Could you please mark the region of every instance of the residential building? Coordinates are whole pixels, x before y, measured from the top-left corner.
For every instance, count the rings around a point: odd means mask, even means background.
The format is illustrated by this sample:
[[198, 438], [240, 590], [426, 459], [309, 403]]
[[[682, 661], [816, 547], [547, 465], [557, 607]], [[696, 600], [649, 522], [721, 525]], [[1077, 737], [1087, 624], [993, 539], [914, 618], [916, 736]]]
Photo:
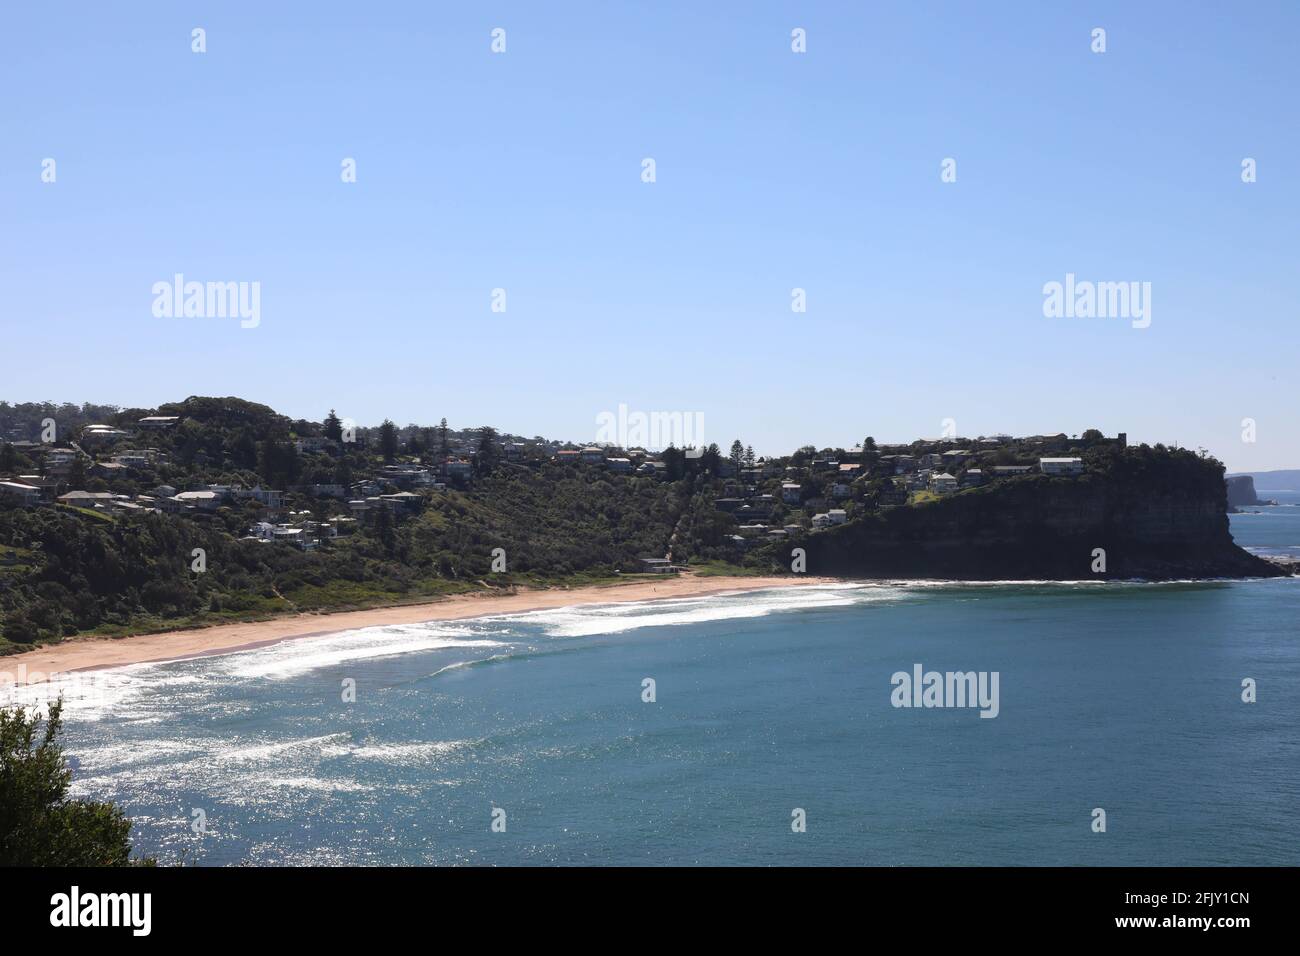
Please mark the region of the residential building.
[[179, 416], [147, 416], [137, 421], [137, 426], [142, 429], [149, 430], [164, 430], [175, 426], [179, 421]]
[[420, 510], [424, 502], [424, 498], [417, 494], [403, 491], [393, 494], [380, 495], [380, 500], [396, 511], [407, 512], [414, 512]]
[[0, 481], [0, 498], [23, 507], [36, 507], [40, 502], [41, 493], [39, 488], [13, 481]]
[[127, 433], [112, 426], [99, 424], [92, 424], [84, 427], [80, 439], [81, 443], [87, 445], [101, 443], [111, 443], [127, 437]]
[[214, 511], [222, 504], [223, 496], [220, 492], [206, 490], [204, 491], [191, 491], [181, 492], [174, 496], [176, 501], [183, 507], [190, 509], [204, 511]]
[[114, 499], [114, 494], [106, 492], [92, 492], [81, 490], [75, 490], [59, 496], [56, 500], [61, 504], [77, 507], [94, 509], [98, 506], [106, 504]]
[[1058, 457], [1054, 458], [1039, 458], [1039, 469], [1043, 474], [1071, 476], [1082, 474], [1084, 470], [1083, 459], [1076, 457]]
[[957, 490], [958, 482], [956, 477], [946, 473], [939, 472], [931, 475], [929, 483], [930, 490], [938, 494], [946, 494], [951, 493]]
[[295, 440], [295, 449], [300, 453], [328, 453], [337, 449], [339, 443], [333, 439], [321, 436], [309, 436]]

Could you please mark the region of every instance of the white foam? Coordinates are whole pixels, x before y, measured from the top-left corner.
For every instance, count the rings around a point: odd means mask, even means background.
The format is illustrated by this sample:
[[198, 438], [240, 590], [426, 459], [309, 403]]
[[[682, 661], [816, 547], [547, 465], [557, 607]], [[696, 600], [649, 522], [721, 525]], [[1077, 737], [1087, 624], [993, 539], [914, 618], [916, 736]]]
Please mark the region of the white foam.
[[851, 606], [871, 601], [888, 600], [897, 596], [896, 590], [858, 585], [821, 585], [641, 602], [573, 607], [534, 612], [523, 616], [527, 623], [541, 625], [551, 637], [570, 638], [619, 633], [642, 628], [696, 624], [714, 621], [761, 617], [778, 612]]
[[242, 679], [260, 678], [281, 679], [347, 662], [451, 648], [487, 648], [503, 646], [499, 641], [473, 638], [475, 631], [463, 626], [458, 627], [430, 623], [360, 629], [313, 639], [281, 642], [264, 648], [234, 653], [218, 659], [217, 667], [225, 676]]

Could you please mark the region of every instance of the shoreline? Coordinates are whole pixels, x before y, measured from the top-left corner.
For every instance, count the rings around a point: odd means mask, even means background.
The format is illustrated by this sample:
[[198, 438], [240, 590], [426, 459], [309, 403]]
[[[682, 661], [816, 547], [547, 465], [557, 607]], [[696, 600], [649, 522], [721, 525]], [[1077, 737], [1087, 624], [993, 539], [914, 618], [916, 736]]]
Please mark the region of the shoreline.
[[687, 576], [568, 588], [537, 588], [506, 593], [477, 592], [428, 602], [328, 613], [304, 614], [123, 637], [83, 637], [0, 658], [0, 689], [15, 684], [15, 672], [22, 670], [28, 683], [45, 683], [49, 676], [234, 653], [269, 646], [288, 640], [303, 640], [371, 627], [487, 617], [584, 605], [628, 603], [835, 583], [838, 579], [822, 577]]

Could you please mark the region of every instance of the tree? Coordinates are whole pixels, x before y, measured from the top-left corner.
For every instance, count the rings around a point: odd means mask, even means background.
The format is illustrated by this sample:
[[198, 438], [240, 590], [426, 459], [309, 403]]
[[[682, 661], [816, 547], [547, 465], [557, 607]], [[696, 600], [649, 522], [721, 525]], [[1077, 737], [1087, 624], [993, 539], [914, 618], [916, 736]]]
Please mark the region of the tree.
[[666, 477], [670, 482], [679, 480], [685, 475], [685, 453], [671, 444], [660, 454], [665, 466]]
[[445, 459], [449, 454], [450, 449], [448, 437], [448, 429], [447, 420], [444, 416], [440, 421], [439, 430], [439, 453]]
[[710, 476], [717, 476], [719, 468], [722, 457], [719, 446], [715, 443], [711, 443], [703, 451], [699, 459], [701, 470], [706, 474]]
[[379, 541], [386, 555], [391, 557], [396, 549], [397, 539], [394, 518], [386, 504], [381, 504], [374, 514], [374, 535]]
[[476, 467], [479, 474], [490, 474], [496, 465], [498, 456], [496, 443], [497, 435], [496, 430], [490, 426], [483, 426], [480, 430], [480, 438], [476, 460]]
[[746, 446], [744, 453], [744, 461], [746, 466], [752, 468], [756, 462], [756, 457], [752, 446]]
[[62, 700], [50, 704], [42, 732], [40, 712], [19, 707], [0, 711], [0, 866], [123, 866], [131, 864], [130, 820], [112, 803], [68, 799], [71, 777], [60, 742]]
[[16, 644], [33, 644], [39, 637], [39, 630], [36, 624], [22, 613], [6, 615], [3, 627], [3, 635], [6, 640]]
[[734, 473], [739, 473], [744, 462], [744, 458], [745, 452], [743, 443], [738, 439], [733, 441], [728, 456], [734, 468]]
[[235, 437], [229, 448], [230, 457], [236, 468], [252, 470], [256, 468], [258, 455], [256, 435], [252, 428], [242, 428]]
[[329, 413], [324, 420], [322, 427], [322, 432], [325, 437], [337, 441], [342, 441], [342, 423], [336, 414], [335, 409], [330, 409]]
[[386, 462], [392, 463], [397, 456], [398, 448], [397, 430], [393, 422], [389, 419], [385, 419], [381, 424], [379, 431], [379, 440], [380, 450]]
[[84, 489], [86, 486], [87, 475], [85, 464], [80, 455], [76, 455], [73, 460], [68, 475], [68, 482], [71, 488], [76, 489]]

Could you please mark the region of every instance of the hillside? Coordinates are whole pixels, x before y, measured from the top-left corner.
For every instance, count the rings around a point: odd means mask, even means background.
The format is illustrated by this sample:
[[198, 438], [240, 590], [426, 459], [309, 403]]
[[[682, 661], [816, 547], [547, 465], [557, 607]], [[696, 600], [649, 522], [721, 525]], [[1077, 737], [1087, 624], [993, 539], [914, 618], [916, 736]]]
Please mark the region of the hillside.
[[[490, 427], [455, 430], [445, 424], [351, 428], [331, 412], [322, 422], [295, 420], [236, 397], [193, 397], [153, 409], [0, 403], [0, 419], [8, 423], [0, 462], [0, 653], [77, 634], [121, 634], [232, 621], [298, 611], [336, 610], [422, 600], [470, 589], [584, 583], [642, 571], [642, 558], [653, 558], [710, 573], [791, 573], [792, 548], [804, 548], [808, 573], [858, 577], [982, 579], [1178, 578], [1267, 575], [1281, 572], [1232, 544], [1221, 464], [1183, 450], [1127, 446], [1126, 436], [1063, 435], [932, 440], [878, 448], [871, 438], [850, 449], [801, 448], [787, 457], [758, 459], [737, 439], [726, 456], [713, 444], [695, 454], [503, 437]], [[58, 435], [48, 440], [41, 415], [55, 418]], [[1106, 570], [1092, 570], [1097, 548], [1106, 551]]]

